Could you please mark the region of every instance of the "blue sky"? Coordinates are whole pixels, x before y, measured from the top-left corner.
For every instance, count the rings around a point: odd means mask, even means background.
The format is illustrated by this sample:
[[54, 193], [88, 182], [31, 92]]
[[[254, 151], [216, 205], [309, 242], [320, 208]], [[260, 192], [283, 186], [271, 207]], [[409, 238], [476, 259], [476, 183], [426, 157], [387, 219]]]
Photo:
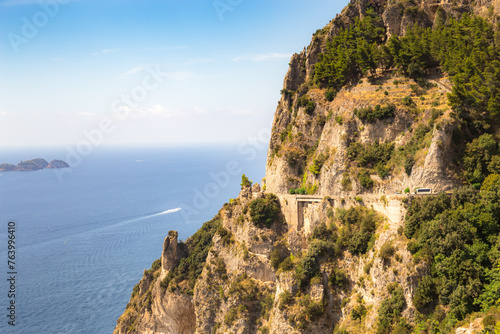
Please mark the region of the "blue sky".
[[95, 133], [103, 120], [113, 123], [99, 140], [99, 144], [124, 144], [153, 145], [158, 144], [237, 143], [270, 128], [290, 56], [310, 43], [312, 33], [327, 24], [348, 2], [317, 0], [302, 1], [266, 0], [161, 0], [40, 0], [0, 0], [0, 146], [75, 145], [86, 138], [84, 133]]

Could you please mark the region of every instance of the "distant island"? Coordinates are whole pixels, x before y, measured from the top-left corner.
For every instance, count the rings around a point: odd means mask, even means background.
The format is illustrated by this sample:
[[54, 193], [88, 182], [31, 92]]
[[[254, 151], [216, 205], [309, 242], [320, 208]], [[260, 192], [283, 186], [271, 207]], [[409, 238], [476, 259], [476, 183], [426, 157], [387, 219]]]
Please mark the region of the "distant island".
[[54, 160], [49, 163], [44, 159], [38, 158], [26, 161], [22, 161], [17, 165], [10, 164], [6, 163], [0, 164], [0, 172], [15, 171], [33, 171], [48, 168], [48, 169], [57, 168], [66, 168], [71, 167], [67, 163], [61, 160]]

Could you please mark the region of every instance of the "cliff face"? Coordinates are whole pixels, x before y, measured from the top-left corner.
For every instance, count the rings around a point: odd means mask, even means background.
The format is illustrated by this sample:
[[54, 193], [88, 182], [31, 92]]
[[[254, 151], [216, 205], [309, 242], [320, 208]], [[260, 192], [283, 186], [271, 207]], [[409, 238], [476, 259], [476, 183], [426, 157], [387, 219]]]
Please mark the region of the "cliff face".
[[[154, 264], [136, 287], [126, 311], [120, 318], [114, 333], [256, 333], [263, 330], [272, 333], [331, 333], [333, 328], [341, 323], [344, 327], [355, 326], [348, 316], [353, 308], [362, 303], [371, 310], [365, 324], [367, 330], [376, 323], [376, 306], [387, 297], [386, 285], [396, 281], [403, 289], [408, 307], [405, 311], [410, 318], [412, 313], [411, 300], [417, 281], [427, 270], [425, 265], [413, 266], [410, 253], [402, 246], [404, 239], [397, 230], [402, 226], [405, 210], [399, 198], [389, 198], [386, 203], [378, 198], [366, 197], [364, 205], [373, 205], [388, 216], [373, 214], [376, 222], [375, 232], [378, 236], [364, 256], [351, 255], [347, 252], [334, 261], [320, 262], [318, 270], [323, 274], [308, 284], [282, 263], [290, 261], [290, 266], [296, 266], [300, 257], [307, 253], [311, 242], [311, 236], [327, 223], [342, 227], [333, 214], [353, 207], [362, 208], [358, 201], [327, 199], [310, 202], [303, 211], [303, 217], [299, 222], [291, 216], [298, 210], [293, 203], [294, 197], [290, 195], [275, 197], [260, 191], [257, 184], [252, 188], [243, 188], [238, 198], [223, 207], [218, 215], [220, 224], [214, 236], [201, 272], [197, 279], [192, 293], [179, 293], [179, 288], [172, 288], [172, 283], [164, 290], [161, 286], [162, 280], [167, 277], [174, 263], [178, 263], [177, 233], [171, 232], [165, 240], [160, 267]], [[271, 201], [280, 210], [268, 226], [259, 226], [253, 221], [252, 206], [260, 201]], [[390, 241], [398, 250], [395, 258], [383, 260], [378, 254], [381, 247]], [[345, 273], [345, 283], [332, 284], [330, 278], [335, 271]], [[308, 306], [317, 308], [318, 315], [308, 315]], [[353, 293], [357, 298], [349, 300]]]
[[[402, 194], [417, 188], [431, 188], [433, 192], [450, 190], [462, 184], [460, 172], [455, 162], [457, 148], [453, 141], [459, 123], [448, 105], [448, 94], [452, 88], [451, 80], [438, 68], [427, 71], [424, 84], [398, 74], [394, 69], [379, 70], [369, 78], [364, 76], [342, 87], [332, 95], [312, 83], [318, 62], [327, 48], [327, 41], [365, 16], [370, 7], [380, 17], [386, 36], [404, 35], [414, 23], [428, 28], [444, 17], [457, 17], [466, 12], [479, 14], [493, 21], [500, 8], [496, 1], [401, 1], [353, 0], [333, 21], [313, 35], [312, 43], [302, 52], [292, 57], [274, 120], [263, 185], [243, 186], [238, 197], [225, 204], [216, 217], [184, 243], [177, 240], [177, 233], [172, 231], [165, 239], [162, 255], [145, 274], [134, 290], [124, 313], [117, 322], [114, 334], [138, 333], [383, 333], [384, 317], [394, 317], [399, 333], [407, 333], [418, 315], [413, 303], [418, 282], [432, 270], [429, 266], [409, 252], [409, 241], [403, 233], [406, 213], [413, 197]], [[482, 329], [481, 321], [477, 321], [456, 330], [461, 333]], [[369, 118], [375, 113], [386, 113], [389, 117]], [[384, 161], [376, 166], [372, 161]]]
[[[326, 89], [311, 88], [318, 56], [326, 50], [327, 41], [365, 15], [368, 8], [374, 9], [381, 18], [387, 40], [393, 35], [403, 35], [416, 24], [425, 27], [432, 27], [441, 19], [459, 16], [466, 12], [491, 17], [491, 12], [500, 13], [495, 1], [432, 1], [428, 0], [400, 2], [372, 1], [353, 1], [325, 27], [314, 34], [311, 44], [299, 54], [293, 55], [284, 82], [281, 99], [275, 114], [267, 162], [265, 184], [267, 191], [275, 193], [287, 193], [290, 189], [309, 188], [308, 193], [322, 195], [356, 194], [360, 192], [380, 194], [400, 192], [406, 188], [432, 187], [436, 191], [446, 191], [460, 184], [453, 166], [454, 155], [451, 138], [457, 123], [450, 115], [447, 97], [452, 85], [448, 77], [437, 69], [429, 72], [426, 78], [432, 86], [419, 91], [414, 80], [402, 78], [391, 70], [377, 73], [377, 78], [370, 83], [366, 77], [341, 89], [331, 101], [326, 100]], [[364, 188], [356, 180], [356, 170], [346, 162], [349, 145], [354, 141], [362, 143], [385, 142], [395, 144], [395, 151], [407, 144], [411, 137], [410, 131], [421, 124], [429, 124], [431, 133], [425, 138], [426, 144], [417, 154], [417, 161], [411, 170], [406, 172], [394, 165], [390, 166], [391, 172], [383, 180], [372, 174], [375, 184], [369, 189]], [[355, 110], [377, 105], [392, 105], [396, 107], [394, 118], [372, 123], [363, 122], [355, 114]], [[308, 171], [320, 154], [327, 157], [315, 175]], [[307, 110], [307, 106], [300, 103], [304, 95], [316, 106], [312, 112]], [[343, 174], [352, 181], [350, 187], [342, 187]], [[430, 124], [433, 110], [439, 110], [442, 114]], [[405, 98], [411, 98], [412, 105], [405, 104]]]
[[[282, 99], [276, 115], [266, 171], [265, 185], [267, 191], [275, 193], [287, 193], [291, 189], [299, 188], [306, 183], [317, 188], [313, 193], [321, 196], [332, 195], [349, 195], [364, 192], [379, 194], [393, 194], [406, 188], [433, 187], [435, 191], [449, 190], [455, 186], [458, 181], [453, 176], [453, 170], [449, 168], [453, 160], [453, 153], [451, 149], [451, 140], [456, 122], [448, 116], [451, 111], [447, 105], [446, 95], [450, 84], [446, 77], [442, 75], [433, 76], [431, 80], [437, 84], [423, 93], [424, 100], [412, 93], [411, 86], [416, 84], [411, 80], [392, 75], [388, 75], [379, 80], [379, 85], [373, 85], [366, 82], [341, 90], [331, 103], [324, 98], [324, 93], [318, 89], [309, 90], [307, 94], [317, 104], [313, 115], [307, 115], [301, 106], [294, 119], [290, 111], [297, 99]], [[377, 184], [370, 190], [364, 189], [356, 180], [356, 174], [347, 163], [349, 145], [353, 142], [364, 144], [377, 142], [384, 143], [395, 143], [395, 151], [407, 144], [412, 135], [408, 130], [431, 120], [431, 108], [442, 109], [443, 113], [427, 138], [428, 142], [422, 150], [420, 158], [409, 175], [397, 166], [393, 167], [393, 174], [382, 180], [376, 175], [372, 175]], [[371, 124], [362, 121], [354, 115], [354, 110], [370, 106], [392, 104], [397, 106], [396, 117], [387, 121], [377, 121]], [[328, 157], [317, 175], [306, 172], [320, 153]], [[416, 106], [411, 106], [424, 111], [417, 119], [402, 102], [406, 96], [412, 96]], [[351, 187], [347, 189], [341, 187], [345, 172], [351, 180]], [[314, 153], [308, 153], [312, 147], [317, 147]], [[285, 140], [281, 140], [282, 133], [286, 134]], [[291, 159], [298, 156], [299, 163]], [[302, 173], [306, 170], [305, 179]]]

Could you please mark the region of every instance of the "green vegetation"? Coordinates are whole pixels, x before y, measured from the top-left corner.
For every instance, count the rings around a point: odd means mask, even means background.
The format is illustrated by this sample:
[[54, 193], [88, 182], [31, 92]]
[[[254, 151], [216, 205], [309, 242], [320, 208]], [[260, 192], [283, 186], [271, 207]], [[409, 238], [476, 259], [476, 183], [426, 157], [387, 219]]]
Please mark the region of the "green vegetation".
[[355, 115], [359, 117], [362, 121], [366, 121], [371, 124], [377, 120], [381, 120], [394, 117], [396, 109], [396, 106], [391, 104], [383, 107], [379, 106], [381, 105], [376, 105], [375, 108], [369, 107], [365, 108], [355, 109], [354, 110]]
[[395, 253], [395, 249], [393, 246], [391, 241], [386, 241], [381, 247], [379, 251], [379, 257], [383, 259], [384, 262], [388, 262], [390, 259]]
[[374, 234], [377, 224], [380, 219], [378, 215], [371, 208], [370, 210], [365, 207], [354, 207], [342, 213], [340, 218], [343, 225], [339, 232], [338, 244], [343, 248], [346, 248], [350, 253], [358, 255], [363, 254], [373, 245], [375, 235]]
[[336, 96], [336, 92], [332, 89], [328, 89], [325, 94], [325, 96], [326, 100], [330, 102], [333, 101]]
[[[270, 260], [272, 267], [276, 270], [281, 266], [283, 262], [290, 259], [290, 253], [286, 246], [282, 243], [277, 243], [273, 249], [270, 254]], [[289, 263], [285, 264], [288, 270]]]
[[481, 190], [484, 191], [494, 191], [496, 186], [500, 185], [500, 174], [491, 174], [486, 178], [481, 187]]
[[242, 176], [242, 180], [240, 185], [241, 185], [242, 188], [247, 187], [251, 187], [252, 185], [252, 181], [250, 180], [249, 179], [244, 173]]
[[230, 307], [226, 314], [224, 318], [224, 324], [227, 326], [231, 326], [237, 318], [242, 318], [247, 311], [246, 305], [240, 304], [237, 306]]
[[481, 311], [486, 312], [500, 302], [500, 178], [492, 177], [497, 180], [479, 193], [470, 187], [457, 190], [450, 196], [443, 194], [437, 196], [418, 198], [411, 202], [408, 212], [404, 233], [410, 240], [408, 248], [414, 255], [415, 261], [425, 261], [430, 268], [430, 275], [420, 279], [413, 303], [422, 314], [422, 327], [429, 326], [438, 316], [444, 319], [440, 325], [440, 331], [447, 332], [458, 322], [473, 312]]
[[367, 189], [369, 189], [373, 187], [373, 184], [374, 182], [370, 175], [366, 170], [361, 170], [363, 171], [358, 172], [358, 179], [361, 185], [362, 186]]
[[315, 277], [319, 277], [321, 273], [320, 274], [319, 266], [320, 262], [326, 258], [333, 258], [339, 254], [339, 248], [333, 241], [313, 240], [310, 244], [305, 255], [296, 267], [295, 276], [298, 280], [302, 289], [305, 289], [309, 284], [311, 279]]
[[221, 225], [219, 225], [217, 229], [217, 233], [221, 238], [222, 244], [225, 246], [227, 246], [234, 243], [235, 242], [233, 236], [231, 232], [226, 229]]
[[230, 284], [228, 294], [233, 297], [246, 301], [252, 301], [256, 300], [259, 293], [259, 290], [257, 285], [253, 279], [249, 277], [246, 273], [237, 276]]
[[280, 310], [284, 310], [285, 308], [293, 303], [294, 299], [289, 290], [286, 290], [279, 295], [279, 300], [278, 307]]
[[383, 300], [378, 310], [378, 325], [376, 333], [378, 334], [401, 333], [411, 333], [411, 327], [405, 323], [405, 320], [401, 316], [402, 311], [406, 308], [406, 302], [404, 296], [404, 292], [401, 286], [395, 282], [387, 286], [387, 289], [390, 295], [390, 298]]
[[356, 162], [359, 167], [369, 168], [371, 169], [375, 168], [378, 169], [385, 168], [385, 164], [390, 160], [393, 154], [394, 150], [394, 143], [390, 143], [388, 142], [380, 144], [377, 140], [373, 144], [369, 143], [364, 145], [358, 142], [353, 142], [349, 145], [347, 153], [350, 160]]
[[378, 63], [375, 54], [378, 53], [378, 46], [385, 40], [385, 31], [381, 20], [373, 10], [369, 9], [362, 20], [356, 18], [355, 23], [349, 28], [341, 31], [335, 36], [327, 42], [326, 52], [319, 55], [319, 60], [315, 66], [314, 82], [321, 87], [331, 88], [331, 91], [337, 91], [348, 83], [357, 81], [360, 75], [373, 75], [378, 67]]
[[253, 223], [257, 226], [261, 228], [265, 227], [269, 228], [276, 221], [281, 217], [281, 212], [279, 200], [276, 195], [272, 194], [267, 194], [262, 198], [258, 198], [254, 200], [249, 204], [250, 212], [250, 216]]
[[329, 155], [327, 152], [326, 154], [320, 153], [313, 161], [313, 165], [309, 167], [310, 172], [315, 175], [319, 175], [321, 171], [321, 169], [324, 164], [329, 157]]
[[344, 191], [348, 191], [352, 190], [352, 183], [351, 179], [349, 175], [349, 173], [345, 172], [344, 171], [342, 180], [341, 182], [342, 188]]
[[355, 307], [354, 307], [351, 313], [353, 320], [360, 320], [365, 316], [367, 312], [366, 308], [363, 304], [359, 304]]
[[419, 281], [417, 289], [416, 289], [413, 301], [414, 306], [422, 313], [428, 312], [434, 307], [437, 300], [437, 291], [436, 286], [432, 277], [428, 275], [425, 276]]
[[484, 134], [472, 141], [471, 143], [467, 144], [466, 151], [464, 158], [464, 171], [466, 179], [471, 184], [475, 184], [477, 189], [489, 174], [500, 174], [500, 150], [499, 145], [495, 137], [489, 134]]
[[323, 301], [319, 301], [319, 302], [312, 300], [308, 294], [298, 297], [297, 302], [299, 309], [293, 320], [296, 325], [299, 329], [305, 329], [308, 324], [313, 321], [324, 313], [324, 305]]
[[329, 286], [332, 288], [338, 288], [342, 290], [343, 289], [347, 288], [349, 282], [345, 271], [337, 268], [334, 268], [334, 269], [329, 278]]
[[299, 188], [297, 189], [290, 189], [289, 192], [291, 194], [299, 194], [304, 195], [306, 194], [306, 190], [303, 188]]
[[367, 168], [358, 173], [358, 178], [363, 187], [367, 188], [371, 188], [374, 182], [369, 177], [369, 173], [377, 173], [383, 179], [391, 173], [391, 169], [400, 165], [404, 166], [405, 171], [409, 176], [416, 161], [417, 153], [428, 145], [430, 145], [430, 141], [426, 140], [430, 134], [431, 128], [426, 125], [420, 124], [412, 131], [412, 135], [409, 141], [404, 146], [400, 146], [396, 151], [394, 143], [385, 142], [381, 144], [377, 141], [373, 143], [363, 144], [355, 141], [350, 143], [347, 153], [350, 161], [354, 163], [359, 167]]
[[290, 148], [292, 149], [288, 149], [285, 153], [285, 158], [288, 164], [292, 167], [302, 167], [306, 157], [304, 151], [296, 148]]
[[420, 124], [412, 131], [412, 135], [410, 139], [407, 144], [399, 148], [395, 153], [392, 162], [396, 164], [403, 164], [405, 171], [407, 175], [411, 175], [412, 168], [416, 162], [416, 156], [418, 152], [429, 144], [425, 140], [428, 134], [431, 135], [431, 128], [426, 125]]
[[158, 270], [159, 268], [160, 270], [161, 264], [161, 259], [156, 259], [152, 264], [151, 268], [147, 271], [151, 274], [152, 274]]
[[306, 114], [311, 115], [314, 111], [316, 107], [316, 103], [310, 99], [311, 98], [307, 95], [304, 95], [297, 99], [297, 107], [305, 107], [305, 110]]
[[2, 163], [1, 165], [0, 163], [0, 170], [3, 171], [11, 171], [15, 170], [16, 166], [11, 164], [6, 163]]
[[[326, 88], [329, 96], [334, 96], [335, 92], [344, 86], [355, 82], [363, 75], [367, 75], [371, 81], [377, 69], [398, 68], [402, 74], [417, 81], [418, 85], [413, 85], [412, 89], [416, 95], [421, 95], [425, 89], [431, 86], [424, 78], [428, 69], [438, 67], [448, 74], [453, 82], [452, 92], [449, 96], [449, 102], [455, 113], [451, 114], [460, 122], [460, 135], [453, 139], [457, 147], [458, 161], [463, 158], [465, 177], [469, 183], [478, 187], [490, 173], [499, 173], [498, 140], [491, 137], [492, 125], [500, 122], [500, 31], [485, 19], [464, 14], [457, 19], [450, 18], [446, 21], [441, 13], [436, 29], [424, 28], [416, 24], [403, 36], [392, 35], [388, 41], [385, 37], [385, 30], [380, 19], [373, 10], [369, 9], [363, 19], [356, 18], [354, 23], [327, 41], [325, 52], [319, 55], [319, 59], [315, 66], [314, 83], [321, 88]], [[409, 176], [416, 161], [416, 153], [426, 145], [423, 139], [432, 129], [421, 124], [415, 131], [410, 142], [398, 152], [392, 163], [403, 166]], [[355, 110], [356, 115], [361, 119], [369, 122], [394, 116], [395, 108], [392, 104], [384, 107], [378, 106]], [[414, 109], [415, 104], [409, 95], [402, 100], [402, 104]], [[436, 109], [432, 111], [430, 124], [434, 126], [434, 121], [441, 115], [442, 111]], [[379, 168], [379, 174], [382, 178], [388, 174], [387, 169]], [[407, 7], [406, 12], [414, 7]]]

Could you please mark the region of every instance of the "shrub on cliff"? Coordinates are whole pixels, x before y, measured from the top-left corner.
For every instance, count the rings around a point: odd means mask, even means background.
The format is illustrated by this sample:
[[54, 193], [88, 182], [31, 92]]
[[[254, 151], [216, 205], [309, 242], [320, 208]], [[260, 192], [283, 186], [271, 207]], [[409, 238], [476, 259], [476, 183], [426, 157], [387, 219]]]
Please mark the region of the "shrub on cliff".
[[372, 144], [364, 144], [364, 145], [359, 142], [353, 142], [349, 145], [348, 152], [348, 156], [350, 160], [357, 162], [358, 166], [370, 168], [381, 167], [385, 164], [392, 158], [395, 146], [395, 143], [385, 142], [381, 144], [377, 140]]
[[338, 256], [341, 252], [338, 246], [331, 241], [313, 240], [309, 246], [306, 253], [297, 266], [296, 265], [295, 276], [299, 283], [301, 289], [305, 290], [309, 284], [312, 278], [317, 277], [321, 275], [320, 268], [320, 262], [326, 260], [330, 260]]
[[369, 189], [373, 187], [374, 180], [373, 182], [373, 180], [367, 171], [363, 170], [358, 173], [358, 179], [362, 187]]
[[272, 194], [266, 194], [264, 198], [259, 198], [254, 200], [249, 204], [250, 212], [251, 219], [254, 224], [259, 227], [265, 227], [269, 228], [280, 216], [281, 212], [280, 205], [279, 201], [276, 195]]
[[[388, 284], [387, 288], [390, 294], [390, 298], [383, 300], [378, 310], [378, 323], [377, 334], [393, 333], [392, 329], [397, 326], [400, 319], [402, 311], [406, 308], [406, 302], [404, 296], [404, 292], [401, 286], [398, 283]], [[411, 331], [396, 331], [399, 333], [411, 333]]]
[[328, 89], [325, 93], [325, 97], [327, 101], [332, 102], [336, 96], [336, 92], [332, 89]]
[[379, 257], [383, 259], [384, 263], [385, 262], [389, 261], [391, 257], [395, 254], [395, 249], [391, 242], [390, 241], [386, 241], [382, 246], [379, 251]]
[[341, 220], [344, 226], [340, 230], [338, 244], [342, 247], [347, 248], [348, 251], [353, 254], [364, 254], [373, 243], [372, 240], [376, 227], [377, 222], [379, 219], [377, 215], [373, 210], [369, 210], [364, 207], [355, 207], [346, 211]]
[[242, 188], [247, 187], [251, 187], [252, 185], [252, 181], [250, 180], [249, 179], [244, 173], [242, 176], [242, 180], [240, 185], [241, 185]]
[[289, 258], [289, 250], [282, 243], [278, 243], [271, 252], [270, 255], [270, 260], [272, 267], [276, 270], [277, 270], [281, 263], [288, 258]]
[[382, 107], [380, 105], [376, 105], [375, 108], [369, 107], [365, 108], [355, 109], [354, 112], [362, 121], [366, 121], [372, 123], [377, 120], [381, 120], [389, 118], [394, 117], [396, 109], [395, 105], [389, 105]]
[[280, 310], [284, 310], [286, 308], [294, 302], [294, 299], [289, 290], [286, 290], [280, 294], [279, 297], [278, 307]]
[[300, 107], [305, 107], [305, 112], [309, 115], [311, 115], [314, 111], [316, 107], [316, 103], [312, 100], [310, 98], [308, 95], [304, 95], [297, 99], [297, 106]]
[[467, 144], [466, 151], [464, 158], [464, 168], [466, 177], [470, 184], [476, 184], [480, 185], [490, 173], [500, 173], [500, 167], [497, 161], [500, 157], [500, 153], [499, 146], [493, 135], [489, 134], [485, 134], [475, 139], [471, 143]]
[[313, 161], [313, 165], [309, 167], [310, 172], [315, 175], [319, 175], [321, 171], [321, 169], [324, 164], [329, 157], [329, 155], [327, 152], [326, 154], [320, 153]]
[[334, 268], [329, 278], [329, 286], [332, 288], [339, 288], [342, 290], [346, 288], [348, 286], [349, 282], [345, 271], [338, 268]]

